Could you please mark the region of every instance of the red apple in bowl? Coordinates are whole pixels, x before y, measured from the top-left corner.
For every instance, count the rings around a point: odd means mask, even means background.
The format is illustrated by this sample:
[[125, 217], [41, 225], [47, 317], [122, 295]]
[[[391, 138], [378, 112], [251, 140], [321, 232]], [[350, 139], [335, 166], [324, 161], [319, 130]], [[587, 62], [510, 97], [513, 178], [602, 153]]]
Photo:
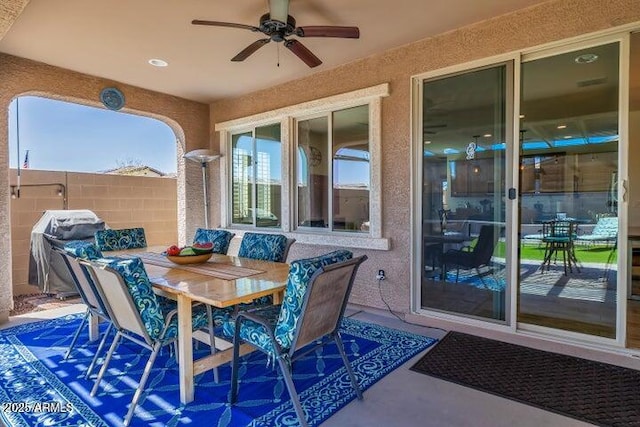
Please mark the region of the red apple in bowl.
[[180, 252], [181, 250], [178, 246], [174, 245], [173, 245], [166, 249], [166, 254], [172, 256], [176, 256], [180, 255]]

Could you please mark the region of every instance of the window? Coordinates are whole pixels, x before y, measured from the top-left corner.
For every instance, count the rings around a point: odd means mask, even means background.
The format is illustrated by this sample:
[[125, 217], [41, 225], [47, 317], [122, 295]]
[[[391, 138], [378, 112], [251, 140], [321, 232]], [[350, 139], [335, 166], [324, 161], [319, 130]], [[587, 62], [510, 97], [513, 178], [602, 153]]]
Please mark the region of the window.
[[229, 206], [228, 210], [221, 212], [222, 227], [244, 229], [253, 227], [278, 229], [302, 243], [389, 250], [389, 240], [382, 237], [381, 210], [380, 146], [381, 98], [389, 95], [388, 83], [372, 87], [291, 106], [243, 118], [216, 124], [215, 129], [221, 132], [222, 152], [227, 160], [221, 172], [224, 184], [219, 206]]
[[281, 132], [279, 123], [255, 128], [250, 131], [232, 135], [232, 168], [231, 172], [232, 180], [232, 222], [236, 224], [247, 224], [259, 227], [280, 227], [282, 166], [281, 147]]
[[369, 113], [368, 104], [329, 113], [320, 117], [297, 121], [297, 227], [354, 232], [369, 232], [370, 163], [369, 140]]

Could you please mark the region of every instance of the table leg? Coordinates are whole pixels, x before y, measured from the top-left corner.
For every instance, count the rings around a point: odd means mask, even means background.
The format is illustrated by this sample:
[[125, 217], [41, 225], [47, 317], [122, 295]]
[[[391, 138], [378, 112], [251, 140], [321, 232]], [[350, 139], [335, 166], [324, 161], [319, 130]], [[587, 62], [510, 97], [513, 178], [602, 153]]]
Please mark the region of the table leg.
[[273, 304], [275, 305], [279, 304], [282, 304], [283, 301], [284, 291], [280, 291], [273, 294]]
[[192, 311], [191, 300], [186, 296], [179, 294], [177, 298], [178, 332], [178, 358], [180, 398], [182, 404], [191, 403], [194, 399], [194, 368], [192, 338]]

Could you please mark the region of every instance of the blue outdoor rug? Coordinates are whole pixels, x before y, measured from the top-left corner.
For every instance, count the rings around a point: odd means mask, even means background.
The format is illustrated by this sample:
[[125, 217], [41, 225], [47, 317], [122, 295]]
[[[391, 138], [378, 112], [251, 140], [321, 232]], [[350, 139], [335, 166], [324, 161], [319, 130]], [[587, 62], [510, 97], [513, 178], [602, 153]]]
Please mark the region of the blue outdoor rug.
[[[84, 344], [88, 337], [85, 329], [69, 359], [61, 359], [80, 320], [79, 314], [61, 318], [18, 326], [0, 331], [0, 419], [9, 427], [36, 426], [120, 426], [150, 352], [125, 341], [117, 349], [95, 397], [88, 395], [95, 381], [84, 379], [84, 374], [97, 347], [97, 343]], [[220, 382], [214, 383], [212, 371], [195, 377], [195, 400], [187, 405], [180, 404], [177, 365], [166, 347], [158, 358], [132, 421], [131, 426], [270, 426], [297, 425], [297, 419], [287, 391], [277, 368], [267, 365], [267, 357], [258, 351], [242, 358], [238, 403], [232, 407], [227, 403], [231, 371], [230, 363], [219, 368]], [[434, 339], [345, 318], [341, 331], [346, 351], [362, 390], [366, 389], [413, 356], [435, 343]], [[318, 425], [356, 397], [334, 343], [308, 355], [294, 363], [294, 381], [311, 425]], [[194, 351], [197, 356], [208, 354], [208, 345]]]

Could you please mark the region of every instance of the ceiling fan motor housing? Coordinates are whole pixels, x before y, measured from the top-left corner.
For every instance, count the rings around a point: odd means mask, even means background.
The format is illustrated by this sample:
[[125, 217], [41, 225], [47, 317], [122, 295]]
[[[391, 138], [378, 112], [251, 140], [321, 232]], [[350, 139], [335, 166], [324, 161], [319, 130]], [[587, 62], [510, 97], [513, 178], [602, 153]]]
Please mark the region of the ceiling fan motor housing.
[[286, 36], [293, 34], [296, 27], [296, 21], [292, 16], [288, 15], [287, 22], [286, 24], [277, 20], [272, 20], [269, 13], [268, 13], [261, 16], [260, 21], [260, 31], [267, 35], [275, 42], [282, 42]]

